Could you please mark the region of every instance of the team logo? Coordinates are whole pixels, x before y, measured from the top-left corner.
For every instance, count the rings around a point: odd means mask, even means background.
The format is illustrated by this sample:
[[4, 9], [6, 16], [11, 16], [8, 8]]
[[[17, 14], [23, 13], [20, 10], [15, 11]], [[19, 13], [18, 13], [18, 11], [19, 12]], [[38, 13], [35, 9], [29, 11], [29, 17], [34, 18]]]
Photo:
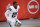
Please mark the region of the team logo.
[[39, 10], [39, 3], [35, 0], [31, 0], [30, 2], [29, 0], [28, 7], [27, 5], [29, 13], [34, 14], [36, 14]]

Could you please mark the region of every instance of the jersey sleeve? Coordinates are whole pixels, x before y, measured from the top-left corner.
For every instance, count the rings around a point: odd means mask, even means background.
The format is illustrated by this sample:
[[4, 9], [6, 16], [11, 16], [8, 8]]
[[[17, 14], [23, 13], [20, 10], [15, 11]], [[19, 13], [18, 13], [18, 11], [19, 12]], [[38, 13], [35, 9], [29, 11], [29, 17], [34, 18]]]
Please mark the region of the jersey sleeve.
[[8, 18], [9, 11], [8, 9], [5, 13], [5, 16], [7, 20]]
[[17, 8], [17, 12], [19, 10], [20, 6], [18, 4]]

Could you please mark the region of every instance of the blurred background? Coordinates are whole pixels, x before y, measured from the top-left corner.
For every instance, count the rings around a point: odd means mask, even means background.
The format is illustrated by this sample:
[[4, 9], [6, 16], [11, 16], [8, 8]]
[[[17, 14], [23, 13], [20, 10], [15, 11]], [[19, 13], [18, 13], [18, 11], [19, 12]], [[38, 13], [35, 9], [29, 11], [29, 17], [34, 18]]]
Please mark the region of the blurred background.
[[23, 27], [24, 24], [24, 27], [31, 26], [32, 27], [32, 26], [36, 27], [34, 26], [39, 27], [40, 27], [40, 0], [0, 0], [0, 27], [4, 27], [2, 26], [7, 27], [8, 26], [9, 27], [8, 24], [9, 23], [3, 22], [7, 20], [4, 14], [7, 9], [6, 6], [10, 3], [12, 6], [13, 4], [13, 2], [16, 1], [20, 7], [19, 11], [18, 12], [18, 17], [17, 18], [22, 22], [22, 26], [20, 27]]

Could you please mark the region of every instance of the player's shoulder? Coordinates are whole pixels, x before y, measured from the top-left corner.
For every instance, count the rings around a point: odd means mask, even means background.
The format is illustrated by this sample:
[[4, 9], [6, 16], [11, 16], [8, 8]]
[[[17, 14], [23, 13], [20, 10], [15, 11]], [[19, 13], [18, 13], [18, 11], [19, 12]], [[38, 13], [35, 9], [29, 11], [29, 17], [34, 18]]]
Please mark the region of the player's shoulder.
[[10, 8], [12, 7], [14, 6], [10, 6]]
[[15, 7], [11, 6], [9, 7], [12, 9]]

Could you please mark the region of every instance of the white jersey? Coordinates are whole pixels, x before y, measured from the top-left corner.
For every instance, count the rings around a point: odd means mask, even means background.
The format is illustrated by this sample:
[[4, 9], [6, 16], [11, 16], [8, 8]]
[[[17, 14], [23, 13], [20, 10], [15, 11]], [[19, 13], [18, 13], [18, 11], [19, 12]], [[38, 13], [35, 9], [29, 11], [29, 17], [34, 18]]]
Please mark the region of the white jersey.
[[[9, 19], [9, 17], [12, 18], [12, 14], [16, 12], [18, 12], [19, 8], [19, 4], [17, 7], [17, 9], [16, 9], [12, 6], [9, 7], [12, 9], [11, 11], [9, 10], [8, 9], [5, 13], [6, 18]], [[9, 15], [10, 16], [7, 15], [8, 13]], [[17, 16], [16, 15], [16, 17], [17, 17]]]
[[[19, 7], [18, 5], [16, 10], [13, 6], [11, 6], [8, 8], [9, 10], [6, 11], [5, 14], [7, 21], [8, 22], [10, 23], [12, 27], [14, 27], [17, 20], [18, 23], [22, 23], [17, 19], [17, 13], [19, 9]], [[12, 17], [12, 16], [14, 12], [14, 16], [16, 12], [16, 17]], [[11, 8], [11, 12], [10, 10], [9, 8]], [[8, 16], [8, 14], [9, 14], [9, 15]]]
[[16, 9], [12, 6], [9, 7], [11, 8], [13, 12], [18, 12], [19, 8], [19, 4], [17, 7], [17, 9]]

